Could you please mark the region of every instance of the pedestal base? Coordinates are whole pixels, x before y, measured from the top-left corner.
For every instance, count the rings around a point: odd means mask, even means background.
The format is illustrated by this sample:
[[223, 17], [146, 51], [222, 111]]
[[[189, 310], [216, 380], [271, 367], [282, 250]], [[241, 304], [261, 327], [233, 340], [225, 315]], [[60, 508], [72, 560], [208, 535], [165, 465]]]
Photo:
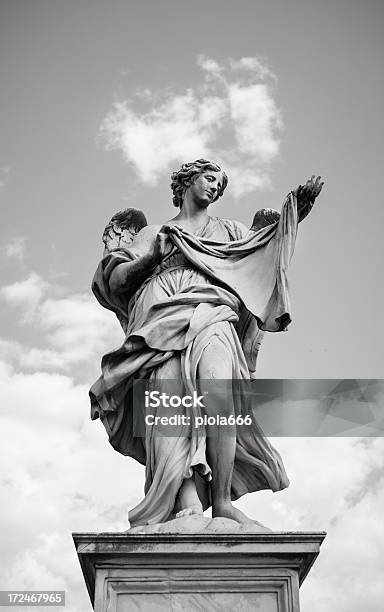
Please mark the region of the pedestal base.
[[106, 533], [98, 534], [86, 533], [73, 535], [84, 577], [95, 612], [189, 612], [214, 610], [236, 612], [299, 612], [299, 586], [303, 581], [317, 556], [326, 533], [272, 533], [263, 534], [255, 533], [217, 534], [118, 534]]

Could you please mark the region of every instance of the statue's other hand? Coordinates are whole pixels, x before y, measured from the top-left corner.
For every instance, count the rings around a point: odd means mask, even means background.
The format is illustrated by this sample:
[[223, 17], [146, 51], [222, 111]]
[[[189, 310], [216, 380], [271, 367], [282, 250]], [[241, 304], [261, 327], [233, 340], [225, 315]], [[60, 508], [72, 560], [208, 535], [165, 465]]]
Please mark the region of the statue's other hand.
[[321, 176], [312, 175], [312, 178], [308, 179], [305, 185], [301, 185], [296, 189], [293, 192], [297, 199], [298, 212], [301, 220], [309, 213], [312, 208], [316, 198], [318, 197], [321, 191], [324, 184], [324, 181], [321, 180]]
[[169, 239], [168, 235], [160, 231], [155, 238], [153, 245], [152, 257], [155, 264], [158, 264], [165, 256], [169, 254], [172, 249], [172, 244]]
[[160, 231], [166, 234], [168, 234], [173, 231], [182, 232], [184, 231], [182, 226], [171, 222], [170, 223], [166, 223], [161, 227]]

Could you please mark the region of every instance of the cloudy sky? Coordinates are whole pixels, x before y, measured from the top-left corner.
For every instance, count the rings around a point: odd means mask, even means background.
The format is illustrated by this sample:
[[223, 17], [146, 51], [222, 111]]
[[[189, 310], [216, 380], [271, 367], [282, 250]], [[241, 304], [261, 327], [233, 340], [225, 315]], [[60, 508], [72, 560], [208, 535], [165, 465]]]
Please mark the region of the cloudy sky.
[[[121, 329], [111, 313], [102, 310], [90, 294], [90, 281], [102, 251], [100, 237], [105, 224], [115, 212], [130, 205], [143, 209], [150, 222], [162, 222], [174, 215], [169, 187], [170, 173], [182, 163], [204, 155], [221, 162], [229, 174], [229, 187], [211, 213], [249, 224], [255, 210], [266, 206], [279, 209], [286, 193], [316, 172], [327, 182], [312, 215], [302, 223], [290, 272], [293, 320], [288, 333], [267, 335], [259, 362], [260, 378], [382, 378], [382, 313], [383, 303], [382, 276], [383, 62], [383, 3], [379, 0], [196, 0], [192, 3], [181, 0], [1, 0], [0, 7], [1, 147], [0, 155], [1, 255], [0, 375], [2, 458], [0, 519], [2, 558], [0, 589], [66, 589], [68, 611], [91, 610], [71, 539], [71, 531], [125, 531], [126, 513], [142, 496], [143, 470], [138, 464], [112, 451], [100, 422], [90, 423], [87, 390], [98, 375], [101, 355], [121, 342]], [[384, 493], [381, 438], [279, 439], [276, 444], [282, 453], [293, 485], [285, 492], [252, 494], [237, 504], [275, 530], [328, 530], [328, 536], [319, 559], [302, 588], [302, 611], [379, 612], [384, 595], [381, 577]]]

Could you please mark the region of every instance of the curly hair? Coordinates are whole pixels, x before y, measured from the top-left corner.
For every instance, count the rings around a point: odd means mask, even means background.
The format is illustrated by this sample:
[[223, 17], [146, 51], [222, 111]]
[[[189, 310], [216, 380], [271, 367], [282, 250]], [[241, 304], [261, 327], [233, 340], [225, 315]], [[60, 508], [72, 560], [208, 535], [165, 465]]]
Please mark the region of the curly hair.
[[228, 181], [227, 175], [223, 172], [218, 164], [204, 159], [199, 159], [192, 162], [183, 164], [179, 171], [172, 173], [171, 178], [171, 187], [173, 194], [173, 205], [181, 209], [184, 194], [187, 189], [196, 179], [199, 175], [209, 170], [223, 173], [223, 182], [215, 197], [214, 201], [221, 197], [227, 185]]

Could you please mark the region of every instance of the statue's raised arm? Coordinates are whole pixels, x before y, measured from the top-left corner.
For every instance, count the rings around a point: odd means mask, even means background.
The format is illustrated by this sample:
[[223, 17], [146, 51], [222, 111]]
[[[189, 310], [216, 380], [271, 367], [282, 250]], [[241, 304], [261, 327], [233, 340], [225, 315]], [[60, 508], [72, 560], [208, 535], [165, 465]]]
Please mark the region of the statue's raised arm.
[[[315, 200], [319, 195], [324, 184], [321, 180], [321, 176], [317, 176], [313, 175], [304, 185], [300, 185], [294, 190], [292, 192], [295, 197], [297, 202], [298, 222], [301, 222], [309, 213], [312, 210]], [[257, 211], [254, 216], [251, 227], [251, 230], [255, 231], [279, 221], [280, 213], [276, 210], [269, 208], [265, 208]]]

